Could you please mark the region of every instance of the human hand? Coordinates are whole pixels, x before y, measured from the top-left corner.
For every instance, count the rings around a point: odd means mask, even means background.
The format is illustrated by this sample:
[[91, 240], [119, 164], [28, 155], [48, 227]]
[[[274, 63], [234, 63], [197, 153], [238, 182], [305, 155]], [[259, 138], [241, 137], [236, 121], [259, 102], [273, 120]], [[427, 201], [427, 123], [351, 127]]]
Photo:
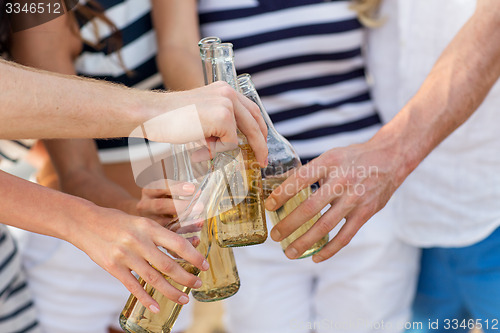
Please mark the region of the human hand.
[[266, 201], [265, 206], [267, 210], [273, 211], [280, 207], [302, 189], [318, 181], [321, 187], [271, 230], [271, 238], [276, 241], [281, 241], [323, 209], [326, 205], [331, 204], [330, 208], [323, 215], [305, 234], [296, 240], [286, 249], [285, 254], [291, 259], [297, 258], [314, 244], [331, 231], [344, 217], [346, 221], [338, 233], [323, 249], [313, 256], [313, 261], [320, 262], [331, 257], [350, 242], [352, 238], [368, 219], [385, 206], [389, 199], [407, 175], [403, 172], [401, 155], [390, 149], [373, 141], [367, 143], [332, 149], [300, 168], [276, 189], [272, 193]]
[[[156, 113], [154, 117], [145, 122], [142, 129], [143, 133], [138, 130], [131, 136], [144, 136], [151, 140], [156, 141], [175, 143], [185, 143], [206, 139], [212, 151], [226, 151], [234, 148], [238, 145], [237, 128], [246, 136], [261, 166], [265, 166], [267, 155], [267, 127], [256, 104], [233, 89], [226, 82], [216, 82], [207, 86], [191, 90], [164, 94], [155, 94], [162, 98], [168, 99], [155, 102], [155, 106], [160, 115]], [[165, 112], [164, 105], [169, 109]], [[164, 107], [158, 110], [158, 106]]]
[[187, 295], [171, 285], [159, 271], [167, 275], [180, 284], [193, 288], [201, 287], [201, 281], [198, 277], [187, 272], [177, 263], [158, 248], [160, 246], [178, 255], [188, 261], [201, 270], [206, 270], [210, 267], [204, 257], [192, 246], [188, 240], [149, 219], [127, 215], [121, 211], [93, 206], [92, 212], [86, 216], [86, 222], [76, 225], [81, 226], [73, 230], [68, 240], [85, 252], [99, 265], [122, 282], [129, 291], [136, 296], [139, 301], [153, 312], [158, 312], [159, 304], [148, 295], [131, 272], [133, 271], [171, 300], [180, 304], [186, 304], [189, 299]]
[[[169, 180], [167, 185], [167, 181], [157, 181], [147, 187], [142, 189], [142, 195], [141, 200], [137, 203], [136, 208], [138, 215], [149, 218], [157, 222], [164, 227], [168, 227], [174, 220], [177, 215], [188, 207], [190, 201], [188, 200], [176, 199], [180, 197], [188, 197], [193, 195], [196, 188], [194, 184], [186, 182], [181, 182], [174, 184], [173, 181]], [[172, 196], [176, 196], [175, 200]]]

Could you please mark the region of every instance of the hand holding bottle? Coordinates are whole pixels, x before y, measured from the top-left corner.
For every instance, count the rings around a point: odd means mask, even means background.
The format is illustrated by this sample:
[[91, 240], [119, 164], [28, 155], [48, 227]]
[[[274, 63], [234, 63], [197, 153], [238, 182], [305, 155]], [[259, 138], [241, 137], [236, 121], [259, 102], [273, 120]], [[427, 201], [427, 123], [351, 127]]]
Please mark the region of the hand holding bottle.
[[72, 230], [70, 241], [84, 251], [98, 264], [122, 282], [127, 288], [142, 304], [153, 312], [158, 312], [159, 304], [148, 294], [133, 275], [131, 271], [135, 272], [169, 299], [177, 303], [184, 304], [188, 302], [188, 296], [170, 284], [159, 271], [167, 275], [178, 284], [194, 288], [201, 287], [201, 280], [196, 276], [187, 272], [173, 259], [162, 252], [158, 247], [159, 246], [176, 253], [199, 269], [205, 270], [209, 268], [204, 256], [193, 247], [188, 240], [164, 227], [152, 220], [140, 217], [132, 217], [118, 210], [106, 209], [95, 206], [96, 214], [91, 214], [96, 218], [87, 220], [86, 226]]
[[[268, 129], [268, 136], [267, 141], [269, 153], [268, 164], [265, 168], [261, 169], [264, 197], [269, 196], [273, 190], [286, 180], [288, 176], [301, 166], [301, 161], [293, 146], [281, 135], [276, 130], [261, 100], [249, 74], [242, 74], [238, 76], [238, 84], [243, 94], [258, 105]], [[302, 188], [275, 210], [269, 211], [267, 215], [275, 226], [280, 226], [285, 218], [299, 205], [311, 195], [311, 188], [307, 186]], [[279, 240], [284, 251], [315, 224], [321, 216], [319, 212], [305, 220], [294, 230]], [[303, 249], [297, 255], [292, 257], [286, 252], [290, 259], [299, 259], [307, 257], [317, 252], [328, 242], [329, 237], [328, 233], [308, 247]]]
[[312, 257], [315, 262], [320, 262], [331, 257], [347, 245], [362, 226], [377, 212], [385, 206], [391, 196], [402, 182], [406, 176], [403, 171], [401, 154], [390, 150], [390, 141], [385, 138], [379, 141], [376, 136], [366, 143], [331, 149], [299, 169], [272, 192], [266, 201], [266, 209], [272, 211], [277, 209], [303, 189], [316, 182], [320, 183], [320, 188], [270, 231], [273, 240], [280, 241], [289, 235], [306, 221], [330, 204], [331, 206], [310, 230], [290, 245], [285, 252], [290, 259], [297, 256], [327, 234], [345, 218], [346, 222], [335, 237], [319, 252]]
[[[177, 236], [185, 238], [184, 244], [191, 242], [198, 253], [204, 257], [208, 256], [210, 250], [211, 230], [211, 222], [214, 218], [218, 204], [224, 192], [224, 172], [233, 173], [238, 169], [238, 161], [226, 154], [218, 154], [210, 165], [210, 171], [206, 174], [198, 185], [187, 208], [181, 212], [172, 227], [176, 229]], [[137, 302], [138, 300], [134, 295], [130, 296], [120, 316], [120, 325], [124, 330], [134, 332], [149, 332], [153, 333], [170, 332], [178, 316], [183, 304], [187, 303], [188, 298], [172, 302], [172, 298], [164, 296], [162, 291], [156, 288], [142, 277], [138, 280], [148, 295], [152, 296], [160, 307], [159, 312], [154, 308], [146, 308]], [[192, 171], [190, 160], [184, 157], [189, 157], [182, 144], [179, 150], [173, 147], [174, 155], [172, 159], [174, 166], [174, 178], [178, 178], [182, 174], [190, 178], [194, 175]], [[185, 294], [189, 293], [192, 287], [177, 283], [174, 277], [167, 273], [163, 278], [178, 289], [178, 293]], [[188, 275], [193, 274], [198, 275], [201, 271], [187, 261], [180, 259], [176, 259], [176, 263], [182, 267]], [[175, 256], [182, 255], [171, 247], [166, 249]], [[169, 165], [168, 161], [162, 160], [162, 166]], [[193, 286], [197, 288], [201, 286], [201, 281]], [[164, 176], [168, 177], [167, 171]], [[186, 248], [180, 247], [181, 251]]]
[[[238, 145], [237, 128], [247, 137], [248, 142], [254, 151], [259, 163], [264, 167], [267, 154], [267, 148], [265, 139], [267, 135], [267, 129], [257, 106], [224, 82], [216, 82], [207, 86], [187, 91], [162, 94], [157, 94], [161, 100], [154, 103], [154, 107], [157, 111], [151, 114], [150, 119], [144, 123], [143, 128], [139, 127], [131, 133], [132, 137], [146, 137], [151, 140], [161, 142], [168, 142], [177, 144], [192, 142], [205, 139], [213, 144], [212, 150], [216, 152], [225, 151], [233, 149]], [[159, 109], [167, 104], [168, 109]]]
[[176, 185], [171, 179], [167, 182], [163, 181], [156, 181], [149, 186], [142, 189], [142, 195], [141, 200], [137, 203], [136, 208], [139, 215], [145, 217], [149, 218], [157, 222], [167, 228], [177, 215], [188, 207], [191, 197], [195, 191], [196, 186], [188, 182], [178, 182]]

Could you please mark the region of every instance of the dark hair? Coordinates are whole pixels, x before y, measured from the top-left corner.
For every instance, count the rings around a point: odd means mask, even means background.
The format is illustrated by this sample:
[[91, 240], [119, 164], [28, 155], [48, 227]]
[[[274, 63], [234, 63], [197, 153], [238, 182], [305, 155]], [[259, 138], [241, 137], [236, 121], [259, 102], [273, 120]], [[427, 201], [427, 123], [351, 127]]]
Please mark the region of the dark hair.
[[7, 12], [6, 8], [7, 0], [0, 0], [0, 57], [8, 54], [9, 46], [12, 33], [10, 25], [10, 18]]
[[[82, 42], [96, 49], [101, 49], [107, 46], [109, 52], [118, 51], [122, 48], [122, 39], [121, 32], [112, 21], [105, 16], [104, 10], [96, 0], [87, 0], [84, 5], [78, 4], [78, 0], [64, 0], [67, 12], [67, 14], [72, 16], [79, 24], [75, 26], [74, 33], [81, 38]], [[112, 32], [111, 37], [107, 39], [107, 45], [99, 44], [95, 44], [82, 38], [78, 27], [94, 19], [100, 20], [109, 26]], [[0, 0], [0, 56], [9, 56], [9, 52], [12, 34], [13, 33], [11, 25], [12, 18], [7, 13], [6, 7], [9, 0]], [[96, 37], [98, 34], [97, 26], [95, 23], [94, 26]], [[120, 54], [118, 54], [120, 61], [123, 65]]]
[[[101, 5], [95, 0], [88, 0], [83, 4], [78, 4], [73, 12], [79, 26], [81, 26], [86, 23], [96, 19], [101, 21], [108, 25], [111, 30], [111, 36], [106, 40], [108, 41], [107, 45], [101, 44], [96, 44], [82, 38], [79, 31], [76, 32], [82, 40], [82, 42], [96, 49], [100, 49], [107, 47], [109, 52], [117, 51], [121, 49], [122, 45], [122, 35], [120, 30], [116, 26], [104, 13], [105, 11]], [[97, 25], [94, 20], [93, 25], [96, 37], [96, 40], [98, 40], [99, 31]]]
[[83, 4], [78, 4], [72, 12], [80, 28], [84, 23], [92, 22], [96, 41], [99, 41], [99, 34], [98, 27], [95, 20], [99, 20], [105, 23], [111, 30], [111, 34], [109, 38], [106, 38], [106, 43], [100, 43], [96, 44], [88, 40], [85, 40], [81, 35], [79, 30], [73, 32], [78, 35], [83, 43], [88, 45], [97, 50], [107, 48], [107, 53], [116, 52], [118, 58], [119, 64], [125, 71], [128, 76], [133, 75], [133, 71], [128, 70], [125, 65], [120, 51], [123, 45], [122, 33], [112, 21], [107, 17], [106, 17], [104, 8], [99, 4], [97, 0], [88, 0]]

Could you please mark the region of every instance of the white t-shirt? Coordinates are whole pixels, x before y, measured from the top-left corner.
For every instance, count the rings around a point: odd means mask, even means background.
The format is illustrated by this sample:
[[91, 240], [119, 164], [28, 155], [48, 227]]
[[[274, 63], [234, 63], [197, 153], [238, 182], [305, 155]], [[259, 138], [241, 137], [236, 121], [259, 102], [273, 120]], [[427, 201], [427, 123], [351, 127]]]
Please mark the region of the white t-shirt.
[[[452, 134], [430, 154], [408, 178], [396, 194], [399, 233], [404, 240], [414, 245], [425, 247], [439, 246], [446, 247], [467, 246], [485, 238], [500, 225], [500, 130], [500, 85], [498, 82], [490, 92], [485, 101], [469, 120]], [[388, 19], [384, 26], [370, 32], [369, 64], [374, 83], [374, 100], [384, 121], [389, 121], [416, 92], [443, 50], [474, 11], [476, 0], [384, 0], [380, 13]]]

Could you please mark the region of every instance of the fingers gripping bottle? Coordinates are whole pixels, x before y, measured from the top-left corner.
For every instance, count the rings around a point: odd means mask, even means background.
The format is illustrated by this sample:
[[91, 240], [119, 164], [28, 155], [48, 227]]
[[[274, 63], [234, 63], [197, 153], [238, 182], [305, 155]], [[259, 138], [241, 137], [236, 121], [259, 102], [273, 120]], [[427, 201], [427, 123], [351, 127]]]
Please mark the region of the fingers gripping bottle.
[[[120, 325], [124, 331], [131, 333], [170, 333], [179, 315], [183, 305], [177, 303], [171, 300], [166, 297], [143, 279], [139, 276], [139, 283], [152, 298], [157, 301], [160, 307], [160, 313], [151, 312], [148, 308], [141, 304], [135, 296], [131, 294], [120, 315]], [[203, 227], [199, 235], [200, 239], [200, 243], [197, 248], [201, 252], [208, 252], [209, 247], [208, 238], [208, 223], [205, 222]], [[181, 259], [176, 259], [176, 262], [189, 273], [196, 275], [200, 273], [199, 269], [194, 266], [190, 263]], [[168, 276], [163, 274], [164, 277], [171, 285], [189, 295], [191, 288], [182, 285], [174, 281]]]
[[[227, 180], [228, 185], [226, 196], [222, 198], [219, 208], [219, 215], [215, 224], [214, 233], [218, 243], [222, 247], [236, 247], [263, 243], [267, 237], [267, 230], [263, 200], [262, 182], [259, 165], [251, 148], [246, 138], [242, 133], [238, 131], [238, 148], [227, 153], [240, 161], [243, 172], [237, 175], [243, 174], [243, 178], [229, 174]], [[220, 39], [212, 36], [201, 40], [199, 44], [206, 84], [218, 81], [225, 81], [236, 90], [239, 91], [234, 61], [232, 43], [220, 43]]]
[[[249, 74], [243, 74], [238, 76], [238, 83], [243, 94], [258, 105], [268, 129], [267, 143], [269, 152], [267, 167], [262, 169], [264, 196], [266, 199], [273, 190], [283, 182], [287, 177], [287, 173], [301, 166], [300, 158], [293, 147], [290, 142], [277, 132], [269, 116], [262, 103]], [[297, 194], [276, 211], [267, 213], [274, 226], [289, 214], [299, 205], [311, 195], [311, 188], [307, 187]], [[286, 238], [281, 241], [281, 245], [284, 250], [294, 241], [311, 228], [321, 216], [319, 213], [308, 221]], [[317, 252], [330, 240], [327, 234], [326, 236], [316, 243], [298, 259], [307, 257]]]
[[[188, 207], [185, 211], [180, 214], [177, 221], [170, 228], [183, 237], [189, 240], [205, 258], [210, 254], [211, 235], [209, 231], [212, 227], [209, 222], [214, 220], [216, 210], [225, 190], [227, 185], [224, 181], [223, 174], [233, 174], [239, 172], [239, 165], [235, 159], [226, 154], [218, 154], [213, 163], [212, 171], [207, 174], [197, 189]], [[130, 296], [120, 316], [120, 325], [126, 332], [135, 333], [170, 333], [175, 322], [183, 306], [170, 300], [140, 277], [139, 282], [150, 296], [157, 301], [160, 306], [160, 313], [154, 313], [140, 303], [134, 295]], [[199, 270], [187, 261], [180, 259], [175, 259], [185, 270], [198, 276]], [[163, 274], [166, 280], [176, 288], [186, 293], [190, 293], [190, 288], [173, 281], [169, 276]]]

